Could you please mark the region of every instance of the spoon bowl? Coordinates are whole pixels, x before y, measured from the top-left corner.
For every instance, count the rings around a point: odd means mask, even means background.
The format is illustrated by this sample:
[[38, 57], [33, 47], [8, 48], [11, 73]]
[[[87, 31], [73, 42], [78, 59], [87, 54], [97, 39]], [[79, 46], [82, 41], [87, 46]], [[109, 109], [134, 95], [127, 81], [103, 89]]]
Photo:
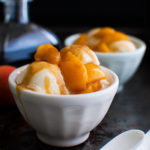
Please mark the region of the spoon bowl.
[[[104, 145], [104, 147], [99, 150], [121, 150], [119, 149], [124, 150], [142, 150], [137, 148], [141, 145], [141, 144], [143, 141], [145, 135], [143, 131], [139, 130], [131, 130], [127, 131], [123, 133], [120, 134], [110, 141], [108, 144]], [[146, 149], [141, 149], [144, 150]]]

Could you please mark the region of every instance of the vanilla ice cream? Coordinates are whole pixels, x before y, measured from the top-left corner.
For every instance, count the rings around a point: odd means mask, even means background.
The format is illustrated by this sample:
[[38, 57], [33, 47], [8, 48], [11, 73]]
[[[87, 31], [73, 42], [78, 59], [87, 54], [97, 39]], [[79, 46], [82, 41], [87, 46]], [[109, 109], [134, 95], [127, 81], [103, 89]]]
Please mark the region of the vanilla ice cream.
[[16, 80], [18, 86], [19, 86], [25, 89], [28, 89], [42, 93], [53, 94], [58, 94], [56, 95], [63, 94], [69, 94], [69, 93], [66, 87], [64, 82], [63, 77], [61, 74], [59, 67], [56, 65], [41, 61], [37, 62], [34, 62], [31, 64], [24, 70], [19, 74]]
[[122, 40], [114, 42], [109, 46], [110, 50], [110, 51], [115, 52], [131, 52], [136, 50], [136, 46], [130, 41]]

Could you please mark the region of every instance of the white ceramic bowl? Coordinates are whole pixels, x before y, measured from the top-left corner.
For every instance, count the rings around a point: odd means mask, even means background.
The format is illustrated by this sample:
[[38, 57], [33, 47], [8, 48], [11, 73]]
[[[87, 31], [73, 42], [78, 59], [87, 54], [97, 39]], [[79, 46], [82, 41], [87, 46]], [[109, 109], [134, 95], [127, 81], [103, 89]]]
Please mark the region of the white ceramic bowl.
[[[118, 75], [119, 79], [119, 87], [118, 91], [121, 91], [123, 88], [124, 83], [125, 83], [133, 76], [141, 62], [145, 52], [146, 48], [146, 44], [141, 40], [135, 37], [131, 36], [129, 36], [130, 38], [135, 44], [137, 48], [136, 51], [123, 53], [107, 53], [95, 52], [101, 64], [101, 65], [105, 66], [110, 69], [112, 70]], [[73, 44], [75, 40], [79, 37], [80, 34], [75, 34], [66, 38], [64, 42], [65, 46], [69, 46]]]
[[102, 120], [107, 112], [116, 93], [118, 86], [119, 81], [117, 75], [108, 69], [104, 67], [102, 67], [107, 77], [111, 83], [111, 85], [105, 89], [95, 92], [87, 94], [67, 95], [56, 95], [42, 94], [28, 90], [24, 90], [21, 92], [20, 99], [18, 97], [16, 88], [16, 84], [15, 80], [20, 71], [25, 68], [21, 67], [12, 72], [9, 78], [9, 85], [17, 105], [21, 113], [27, 122], [36, 130], [37, 136], [40, 140], [47, 144], [55, 146], [60, 146], [65, 147], [77, 145], [83, 142], [88, 138], [90, 131], [98, 125]]

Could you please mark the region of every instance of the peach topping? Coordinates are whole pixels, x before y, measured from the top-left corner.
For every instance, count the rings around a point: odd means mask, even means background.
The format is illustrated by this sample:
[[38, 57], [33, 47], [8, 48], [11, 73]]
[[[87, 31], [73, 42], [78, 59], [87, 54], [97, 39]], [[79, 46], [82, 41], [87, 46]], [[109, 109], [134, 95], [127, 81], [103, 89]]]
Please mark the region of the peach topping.
[[76, 40], [74, 44], [81, 44], [82, 45], [83, 43], [84, 45], [87, 39], [87, 35], [84, 33], [82, 34], [81, 34], [79, 38]]
[[53, 64], [58, 64], [60, 60], [60, 54], [59, 52], [53, 45], [49, 44], [46, 44], [39, 46], [35, 55], [34, 56], [35, 60], [38, 61], [46, 61]]
[[66, 85], [70, 91], [75, 91], [84, 90], [86, 88], [87, 78], [87, 71], [84, 65], [77, 57], [69, 52], [63, 57], [63, 58], [60, 63], [60, 68], [62, 72], [62, 74], [64, 78]]
[[85, 65], [87, 72], [87, 78], [88, 76], [87, 80], [87, 84], [97, 81], [104, 79], [106, 79], [106, 77], [101, 68], [97, 65], [90, 63], [89, 64], [85, 64]]
[[110, 44], [112, 44], [114, 42], [123, 40], [128, 41], [130, 41], [126, 34], [125, 34], [121, 32], [119, 32], [109, 27], [104, 27], [106, 28], [98, 28], [91, 30], [87, 33], [84, 33], [80, 35], [78, 39], [73, 43], [75, 44], [86, 45], [90, 47], [92, 50], [102, 52], [109, 53], [107, 52], [112, 52], [110, 48], [109, 49]]
[[70, 52], [71, 53], [77, 57], [83, 64], [89, 63], [93, 63], [94, 64], [99, 65], [99, 62], [96, 56], [90, 49], [90, 48], [84, 45], [70, 45], [72, 46], [68, 46], [62, 49], [60, 53], [61, 53], [62, 59], [66, 54], [66, 53]]
[[[62, 82], [59, 77], [59, 83], [61, 90], [61, 94], [67, 94], [67, 93], [64, 88], [65, 87], [68, 89], [69, 93], [75, 94], [88, 93], [97, 91], [101, 89], [102, 87], [100, 81], [106, 79], [106, 77], [102, 70], [99, 66], [99, 62], [97, 58], [93, 52], [86, 46], [78, 45], [74, 45], [67, 47], [63, 48], [60, 52], [53, 46], [50, 44], [47, 44], [40, 46], [34, 56], [35, 60], [29, 67], [27, 71], [32, 70], [24, 79], [23, 84], [24, 85], [31, 81], [33, 75], [37, 72], [38, 72], [45, 67], [54, 73], [55, 77], [62, 73], [62, 78], [65, 82]], [[49, 90], [50, 85], [49, 80], [48, 78], [45, 78], [46, 93], [52, 93]], [[60, 71], [60, 73], [56, 73]], [[57, 68], [57, 70], [54, 69]]]

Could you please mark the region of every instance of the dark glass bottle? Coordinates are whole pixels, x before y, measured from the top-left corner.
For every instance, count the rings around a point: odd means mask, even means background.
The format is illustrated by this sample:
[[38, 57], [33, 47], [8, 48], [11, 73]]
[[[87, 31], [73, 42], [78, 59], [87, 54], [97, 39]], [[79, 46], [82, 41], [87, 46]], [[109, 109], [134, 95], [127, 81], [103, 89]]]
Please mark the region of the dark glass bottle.
[[58, 38], [53, 32], [49, 30], [45, 30], [45, 29], [35, 24], [31, 23], [29, 23], [28, 10], [28, 2], [33, 1], [31, 0], [0, 0], [0, 1], [4, 3], [4, 12], [5, 16], [4, 23], [0, 23], [0, 64], [5, 64], [14, 62], [31, 58], [33, 54], [36, 50], [39, 45], [47, 43], [50, 43], [57, 47], [61, 46], [60, 45], [60, 42]]

